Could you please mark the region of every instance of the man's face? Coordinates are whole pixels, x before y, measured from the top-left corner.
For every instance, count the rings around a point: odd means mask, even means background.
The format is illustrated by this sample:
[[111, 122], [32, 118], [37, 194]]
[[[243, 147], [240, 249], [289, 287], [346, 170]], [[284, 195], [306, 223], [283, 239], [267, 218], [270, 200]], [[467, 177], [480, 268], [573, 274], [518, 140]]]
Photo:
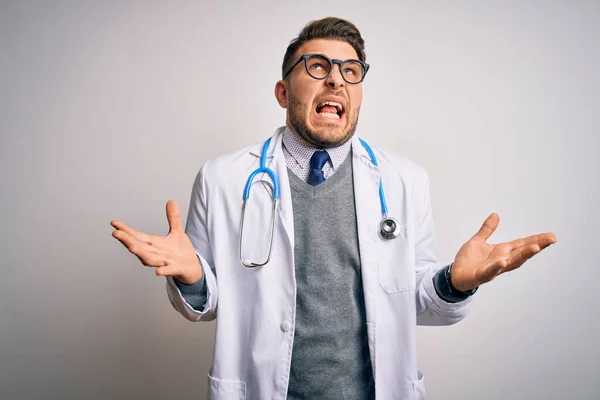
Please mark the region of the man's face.
[[[355, 132], [362, 98], [362, 84], [349, 84], [342, 78], [339, 66], [334, 64], [331, 73], [326, 79], [318, 80], [309, 76], [305, 69], [303, 61], [292, 70], [287, 81], [279, 81], [276, 86], [276, 96], [281, 106], [287, 109], [286, 123], [288, 127], [308, 143], [316, 147], [325, 148], [338, 146], [348, 141]], [[357, 54], [351, 45], [345, 42], [334, 40], [315, 39], [303, 44], [292, 59], [294, 63], [301, 55], [312, 53], [322, 54], [332, 59], [358, 59]], [[325, 102], [339, 103], [342, 111], [336, 110], [335, 106], [325, 104]]]

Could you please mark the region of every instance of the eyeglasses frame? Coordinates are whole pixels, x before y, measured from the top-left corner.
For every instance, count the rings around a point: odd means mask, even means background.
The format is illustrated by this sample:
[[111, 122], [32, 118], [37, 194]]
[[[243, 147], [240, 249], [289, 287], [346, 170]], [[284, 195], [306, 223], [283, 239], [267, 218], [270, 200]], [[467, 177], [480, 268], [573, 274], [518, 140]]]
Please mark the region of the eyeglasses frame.
[[[334, 64], [339, 65], [340, 73], [345, 82], [349, 84], [357, 84], [362, 83], [369, 69], [370, 65], [367, 63], [357, 59], [349, 59], [345, 60], [335, 59], [331, 59], [324, 54], [316, 53], [312, 53], [308, 54], [305, 54], [299, 57], [297, 61], [290, 67], [284, 75], [282, 79], [286, 79], [286, 78], [300, 62], [304, 61], [305, 70], [310, 77], [317, 80], [323, 80], [328, 78], [333, 70]], [[330, 69], [326, 76], [319, 78], [315, 78], [308, 70], [307, 60], [314, 56], [319, 56], [329, 61], [330, 65]], [[360, 81], [356, 82], [349, 82], [344, 76], [342, 72], [343, 65], [348, 62], [357, 62], [363, 66], [364, 73]]]

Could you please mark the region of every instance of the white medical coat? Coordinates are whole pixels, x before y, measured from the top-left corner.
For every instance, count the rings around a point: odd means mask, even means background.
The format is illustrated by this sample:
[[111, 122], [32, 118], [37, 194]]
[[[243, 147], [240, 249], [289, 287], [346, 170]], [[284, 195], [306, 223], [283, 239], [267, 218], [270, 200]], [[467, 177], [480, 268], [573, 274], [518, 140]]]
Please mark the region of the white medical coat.
[[[286, 162], [282, 148], [283, 126], [274, 133], [268, 152], [267, 164], [279, 177], [281, 200], [277, 212], [272, 258], [266, 266], [258, 268], [245, 268], [239, 260], [239, 231], [243, 190], [248, 176], [258, 167], [263, 143], [205, 162], [194, 183], [186, 230], [202, 263], [208, 290], [208, 298], [202, 312], [196, 311], [185, 301], [172, 278], [167, 278], [167, 294], [174, 308], [190, 321], [208, 321], [216, 318], [216, 332], [213, 364], [208, 375], [208, 399], [286, 399], [294, 334], [295, 309], [294, 236], [292, 202]], [[470, 307], [471, 298], [459, 303], [447, 303], [436, 294], [432, 279], [435, 272], [447, 264], [438, 262], [434, 253], [434, 230], [431, 207], [428, 175], [422, 168], [403, 158], [374, 148], [379, 167], [374, 166], [368, 154], [355, 136], [352, 140], [352, 156], [357, 225], [369, 347], [377, 399], [422, 399], [425, 393], [424, 378], [417, 365], [416, 325], [451, 325], [465, 317]], [[402, 224], [399, 238], [393, 240], [382, 240], [378, 234], [382, 217], [378, 189], [380, 177], [383, 181], [389, 213]], [[266, 210], [272, 206], [268, 190], [253, 189], [252, 196], [263, 196]], [[261, 174], [256, 178], [270, 181], [267, 175]]]

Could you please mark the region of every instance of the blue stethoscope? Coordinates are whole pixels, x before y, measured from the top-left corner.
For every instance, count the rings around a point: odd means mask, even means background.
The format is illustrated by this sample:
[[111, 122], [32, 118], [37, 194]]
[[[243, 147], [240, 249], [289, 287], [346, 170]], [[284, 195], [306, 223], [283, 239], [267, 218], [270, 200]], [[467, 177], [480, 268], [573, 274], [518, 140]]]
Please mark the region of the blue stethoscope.
[[[259, 168], [252, 172], [247, 181], [244, 191], [243, 196], [242, 215], [240, 227], [240, 238], [239, 242], [240, 250], [240, 260], [244, 266], [251, 268], [266, 265], [270, 259], [273, 246], [275, 219], [276, 212], [280, 194], [278, 177], [272, 169], [266, 167], [267, 152], [272, 138], [268, 138], [264, 144], [262, 150]], [[265, 182], [271, 187], [273, 204], [273, 211], [271, 219], [271, 227], [269, 251], [265, 262], [253, 262], [243, 257], [242, 251], [243, 247], [243, 230], [245, 217], [246, 205], [250, 195], [250, 191], [256, 174], [265, 173], [270, 177], [272, 184]], [[383, 217], [381, 221], [379, 235], [384, 239], [389, 240], [397, 238], [400, 232], [400, 225], [396, 219], [387, 216], [388, 211], [383, 188], [382, 180], [380, 178], [379, 185], [379, 193], [381, 209]], [[364, 140], [358, 139], [366, 150], [373, 164], [378, 167], [378, 162], [372, 149]]]

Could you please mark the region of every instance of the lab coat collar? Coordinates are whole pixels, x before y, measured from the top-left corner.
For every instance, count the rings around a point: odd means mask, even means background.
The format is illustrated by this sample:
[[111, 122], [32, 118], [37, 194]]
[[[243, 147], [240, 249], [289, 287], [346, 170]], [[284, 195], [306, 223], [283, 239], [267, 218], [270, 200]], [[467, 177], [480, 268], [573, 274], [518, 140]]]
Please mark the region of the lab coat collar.
[[355, 134], [352, 138], [352, 150], [354, 157], [358, 158], [366, 165], [376, 170], [380, 169], [375, 165], [373, 164], [370, 157], [368, 153], [364, 147], [360, 142], [359, 137]]
[[[267, 151], [267, 159], [270, 159], [274, 157], [283, 157], [282, 142], [283, 137], [283, 133], [287, 127], [283, 126], [278, 128], [271, 137], [271, 142]], [[266, 141], [261, 141], [250, 148], [249, 152], [253, 155], [260, 158], [262, 154], [263, 147]]]

